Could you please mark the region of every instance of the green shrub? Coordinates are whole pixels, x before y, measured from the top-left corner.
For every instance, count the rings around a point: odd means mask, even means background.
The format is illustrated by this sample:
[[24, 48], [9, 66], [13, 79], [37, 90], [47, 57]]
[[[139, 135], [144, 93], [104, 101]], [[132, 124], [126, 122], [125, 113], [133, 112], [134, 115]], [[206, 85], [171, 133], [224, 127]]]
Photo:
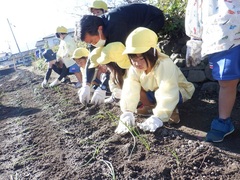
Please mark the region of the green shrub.
[[33, 64], [33, 66], [39, 70], [44, 71], [48, 70], [47, 69], [47, 64], [44, 59], [40, 59], [36, 60]]
[[163, 0], [165, 1], [159, 0], [150, 0], [150, 4], [151, 4], [157, 7], [163, 11], [165, 16], [165, 24], [159, 35], [162, 37], [166, 38], [175, 39], [181, 37], [185, 35], [185, 29], [184, 24], [185, 16], [185, 12], [187, 1], [188, 0]]

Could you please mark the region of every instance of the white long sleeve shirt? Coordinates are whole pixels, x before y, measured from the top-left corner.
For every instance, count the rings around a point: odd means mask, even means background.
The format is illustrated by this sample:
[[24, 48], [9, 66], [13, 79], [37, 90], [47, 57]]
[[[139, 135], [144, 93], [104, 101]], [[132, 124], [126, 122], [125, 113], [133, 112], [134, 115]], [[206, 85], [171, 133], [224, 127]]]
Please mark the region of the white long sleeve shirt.
[[192, 83], [188, 82], [185, 77], [177, 66], [173, 62], [170, 58], [164, 55], [158, 59], [155, 65], [151, 71], [147, 74], [143, 71], [138, 70], [131, 66], [128, 72], [127, 77], [124, 81], [122, 90], [122, 94], [120, 104], [121, 109], [123, 112], [128, 111], [134, 112], [137, 106], [140, 99], [140, 93], [141, 87], [146, 91], [155, 91], [156, 106], [153, 110], [153, 114], [158, 117], [164, 122], [168, 121], [174, 109], [179, 101], [179, 92], [181, 92], [182, 97], [184, 102], [185, 101], [191, 98], [193, 94], [195, 89]]
[[201, 52], [202, 56], [222, 51], [227, 50], [240, 44], [240, 0], [188, 0], [186, 11], [185, 27], [186, 33], [189, 37], [198, 39], [202, 39], [203, 44], [202, 45], [202, 50]]
[[64, 39], [60, 41], [59, 49], [58, 50], [57, 55], [58, 59], [60, 57], [63, 61], [63, 62], [66, 66], [68, 68], [74, 64], [75, 64], [75, 61], [71, 58], [74, 51], [77, 47], [75, 42], [73, 38], [69, 35], [67, 35]]

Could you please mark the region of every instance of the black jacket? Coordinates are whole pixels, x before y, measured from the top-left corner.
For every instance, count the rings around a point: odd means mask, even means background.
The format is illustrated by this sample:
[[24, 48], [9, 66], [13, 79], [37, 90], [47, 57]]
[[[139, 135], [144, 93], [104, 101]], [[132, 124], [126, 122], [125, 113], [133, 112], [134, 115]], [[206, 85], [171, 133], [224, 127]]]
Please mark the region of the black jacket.
[[129, 4], [127, 5], [121, 6], [114, 9], [108, 13], [102, 16], [103, 22], [104, 22], [103, 31], [107, 41], [105, 45], [109, 43], [119, 41], [125, 44], [125, 41], [127, 37], [135, 28], [140, 27], [144, 27], [148, 28], [152, 30], [156, 33], [159, 33], [164, 24], [164, 19], [165, 19], [162, 11], [156, 7], [151, 5], [145, 4]]

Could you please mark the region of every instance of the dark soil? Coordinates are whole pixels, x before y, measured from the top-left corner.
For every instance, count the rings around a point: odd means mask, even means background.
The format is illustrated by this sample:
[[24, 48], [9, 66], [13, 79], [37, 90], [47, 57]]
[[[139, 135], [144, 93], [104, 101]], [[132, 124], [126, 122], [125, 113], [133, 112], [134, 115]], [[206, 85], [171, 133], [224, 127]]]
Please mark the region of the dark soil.
[[[1, 74], [0, 79], [0, 180], [33, 179], [67, 180], [92, 179], [96, 180], [117, 179], [121, 180], [134, 179], [152, 179], [156, 180], [163, 179], [240, 179], [240, 94], [237, 95], [237, 101], [232, 116], [236, 129], [234, 133], [225, 138], [224, 142], [215, 144], [205, 142], [204, 138], [210, 126], [211, 121], [217, 114], [217, 92], [208, 93], [197, 89], [192, 99], [179, 107], [181, 120], [180, 124], [171, 126], [167, 124], [153, 133], [146, 133], [136, 128], [135, 133], [122, 136], [114, 134], [118, 119], [121, 113], [120, 108], [114, 104], [105, 104], [97, 107], [93, 106], [85, 107], [79, 103], [77, 91], [72, 84], [61, 84], [57, 87], [53, 88], [41, 89], [42, 76], [26, 69], [18, 69], [18, 71]], [[137, 121], [144, 121], [143, 117], [136, 116]]]

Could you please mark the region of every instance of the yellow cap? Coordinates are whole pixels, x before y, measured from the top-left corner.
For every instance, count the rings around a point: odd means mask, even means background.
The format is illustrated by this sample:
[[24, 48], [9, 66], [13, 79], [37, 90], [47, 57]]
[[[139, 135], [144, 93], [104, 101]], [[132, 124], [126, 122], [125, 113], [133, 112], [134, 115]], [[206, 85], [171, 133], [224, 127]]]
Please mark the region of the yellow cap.
[[118, 66], [124, 69], [128, 69], [131, 65], [130, 61], [127, 55], [125, 53], [124, 55], [122, 54], [125, 49], [125, 46], [120, 42], [112, 42], [114, 43], [110, 43], [104, 47], [103, 48], [101, 54], [101, 55], [97, 60], [98, 63], [101, 64], [106, 64], [110, 62], [114, 62], [118, 64]]
[[99, 64], [97, 61], [98, 58], [100, 57], [102, 49], [103, 49], [103, 47], [100, 47], [96, 48], [89, 54], [90, 62], [89, 68], [94, 68], [98, 66]]
[[126, 40], [126, 48], [123, 54], [139, 54], [143, 53], [147, 51], [152, 47], [152, 48], [156, 48], [158, 39], [157, 34], [153, 31], [147, 28], [142, 27], [138, 27], [129, 34]]
[[80, 48], [82, 47], [75, 49], [72, 56], [72, 59], [78, 59], [84, 57], [88, 57], [89, 53], [89, 51], [85, 48]]
[[90, 8], [90, 12], [91, 10], [91, 8], [98, 9], [102, 9], [106, 11], [108, 10], [108, 6], [107, 5], [104, 1], [100, 0], [96, 0], [92, 1], [92, 3], [89, 8]]
[[67, 28], [63, 26], [59, 26], [58, 28], [57, 26], [56, 33], [67, 33]]

